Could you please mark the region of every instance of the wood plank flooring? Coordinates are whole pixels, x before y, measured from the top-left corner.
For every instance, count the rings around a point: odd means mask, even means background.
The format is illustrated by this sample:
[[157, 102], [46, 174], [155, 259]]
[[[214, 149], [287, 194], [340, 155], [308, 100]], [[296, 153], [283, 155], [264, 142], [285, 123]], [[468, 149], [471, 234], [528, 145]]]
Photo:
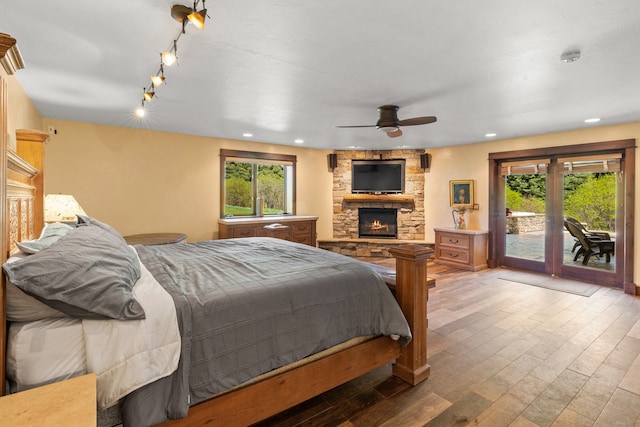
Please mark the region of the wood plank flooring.
[[428, 355], [432, 375], [424, 383], [411, 387], [391, 375], [391, 366], [386, 366], [256, 425], [261, 427], [274, 426], [466, 426], [640, 426], [640, 298], [626, 295], [621, 290], [603, 287], [590, 297], [586, 297], [500, 279], [509, 270], [499, 269], [468, 272], [435, 265], [429, 262], [428, 275], [436, 278], [436, 287], [429, 290], [428, 315]]

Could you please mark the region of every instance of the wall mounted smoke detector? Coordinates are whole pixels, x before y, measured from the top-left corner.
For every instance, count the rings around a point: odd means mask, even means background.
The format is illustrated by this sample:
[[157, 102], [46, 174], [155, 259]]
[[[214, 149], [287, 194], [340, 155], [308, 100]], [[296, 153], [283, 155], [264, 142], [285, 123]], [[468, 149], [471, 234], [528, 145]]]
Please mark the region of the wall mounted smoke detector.
[[576, 49], [577, 50], [568, 50], [562, 53], [560, 60], [565, 63], [574, 62], [580, 59], [580, 55], [581, 55], [580, 51]]

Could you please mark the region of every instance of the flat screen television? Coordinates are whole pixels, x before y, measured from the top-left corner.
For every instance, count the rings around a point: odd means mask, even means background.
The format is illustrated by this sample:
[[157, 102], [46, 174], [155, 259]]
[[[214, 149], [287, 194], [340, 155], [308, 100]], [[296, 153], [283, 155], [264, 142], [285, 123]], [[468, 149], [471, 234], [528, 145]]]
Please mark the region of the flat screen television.
[[352, 160], [352, 193], [388, 194], [389, 193], [404, 193], [405, 187], [405, 159], [399, 159], [397, 160]]

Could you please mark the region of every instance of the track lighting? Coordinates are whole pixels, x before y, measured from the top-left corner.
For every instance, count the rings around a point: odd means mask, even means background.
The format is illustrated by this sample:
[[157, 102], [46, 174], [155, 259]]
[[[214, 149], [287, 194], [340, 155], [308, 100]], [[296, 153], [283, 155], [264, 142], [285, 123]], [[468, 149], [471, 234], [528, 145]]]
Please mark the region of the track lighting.
[[[195, 0], [192, 8], [190, 7], [176, 4], [171, 7], [171, 16], [177, 21], [181, 23], [181, 30], [173, 40], [173, 46], [168, 50], [160, 53], [161, 59], [160, 67], [157, 73], [150, 76], [151, 81], [151, 85], [149, 89], [143, 87], [143, 96], [141, 106], [136, 109], [136, 115], [141, 118], [145, 115], [144, 102], [150, 102], [154, 97], [156, 88], [165, 82], [164, 70], [164, 66], [170, 66], [177, 62], [177, 44], [181, 36], [186, 33], [184, 28], [189, 21], [197, 28], [201, 30], [204, 29], [205, 18], [208, 18], [207, 11], [205, 7], [205, 0]], [[202, 9], [198, 11], [198, 5], [202, 2]]]

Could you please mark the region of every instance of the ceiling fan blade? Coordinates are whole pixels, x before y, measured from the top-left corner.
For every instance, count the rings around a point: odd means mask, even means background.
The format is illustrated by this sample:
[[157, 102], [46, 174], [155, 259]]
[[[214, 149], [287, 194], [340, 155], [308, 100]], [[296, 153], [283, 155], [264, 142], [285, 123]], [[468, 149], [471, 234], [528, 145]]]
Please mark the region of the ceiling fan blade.
[[372, 127], [376, 127], [376, 125], [338, 125], [335, 127], [340, 128], [357, 128]]
[[419, 117], [402, 120], [401, 119], [398, 123], [399, 126], [407, 126], [420, 125], [429, 124], [437, 121], [437, 118], [434, 116], [428, 116], [424, 117]]
[[390, 132], [388, 132], [386, 133], [388, 137], [393, 138], [401, 136], [403, 134], [402, 130], [398, 128], [397, 130]]

